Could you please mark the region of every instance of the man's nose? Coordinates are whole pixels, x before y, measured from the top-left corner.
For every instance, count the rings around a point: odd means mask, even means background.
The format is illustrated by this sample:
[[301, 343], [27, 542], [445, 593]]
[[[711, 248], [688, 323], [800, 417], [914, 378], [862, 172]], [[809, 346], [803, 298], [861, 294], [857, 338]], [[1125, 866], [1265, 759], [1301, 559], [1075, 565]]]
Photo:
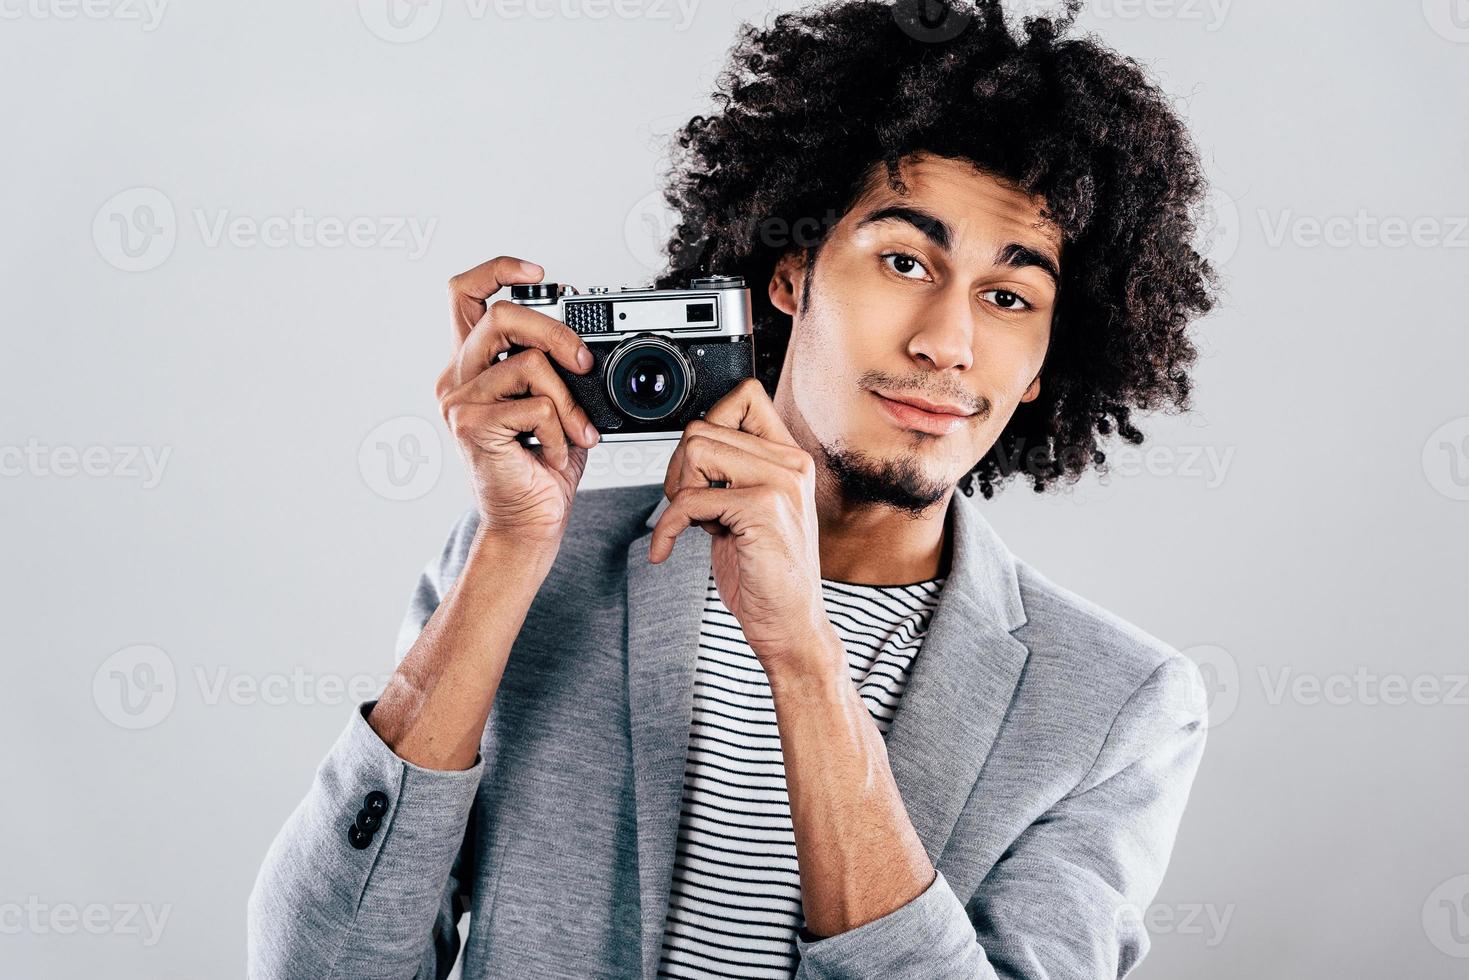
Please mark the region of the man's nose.
[[908, 354], [929, 369], [943, 371], [952, 368], [967, 370], [973, 365], [973, 319], [968, 292], [956, 289], [946, 291], [922, 313], [919, 327], [909, 340]]

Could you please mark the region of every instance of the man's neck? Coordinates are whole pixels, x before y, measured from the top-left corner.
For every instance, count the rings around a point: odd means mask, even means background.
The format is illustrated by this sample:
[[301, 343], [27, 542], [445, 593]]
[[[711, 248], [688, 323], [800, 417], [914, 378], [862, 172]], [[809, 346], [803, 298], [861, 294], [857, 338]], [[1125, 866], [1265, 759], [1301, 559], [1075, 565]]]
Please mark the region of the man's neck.
[[855, 584], [886, 585], [910, 584], [948, 574], [951, 558], [951, 536], [947, 519], [953, 490], [920, 519], [886, 506], [872, 504], [848, 505], [834, 488], [818, 488], [817, 497], [821, 570], [822, 577]]

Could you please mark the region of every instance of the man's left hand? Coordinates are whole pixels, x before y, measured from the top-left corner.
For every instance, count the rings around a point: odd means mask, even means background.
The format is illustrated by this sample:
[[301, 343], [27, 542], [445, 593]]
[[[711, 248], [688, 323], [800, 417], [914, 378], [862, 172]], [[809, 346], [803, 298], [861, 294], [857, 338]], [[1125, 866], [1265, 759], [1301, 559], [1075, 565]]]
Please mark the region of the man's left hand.
[[[768, 672], [828, 667], [833, 631], [822, 600], [815, 491], [815, 464], [811, 456], [795, 442], [758, 379], [747, 379], [709, 409], [703, 419], [689, 422], [670, 460], [663, 487], [670, 503], [653, 529], [648, 559], [656, 564], [669, 557], [678, 534], [696, 522], [712, 535], [712, 571], [721, 600], [740, 623], [746, 640]], [[725, 481], [724, 487], [710, 487], [711, 481]]]

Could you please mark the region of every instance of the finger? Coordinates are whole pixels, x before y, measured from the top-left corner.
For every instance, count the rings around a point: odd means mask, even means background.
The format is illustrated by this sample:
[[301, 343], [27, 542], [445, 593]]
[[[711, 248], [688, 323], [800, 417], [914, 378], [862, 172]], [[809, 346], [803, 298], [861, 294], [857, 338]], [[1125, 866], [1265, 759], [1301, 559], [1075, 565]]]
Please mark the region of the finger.
[[654, 527], [649, 546], [649, 561], [656, 564], [666, 559], [672, 552], [675, 540], [681, 532], [697, 521], [718, 522], [736, 532], [740, 513], [745, 502], [744, 493], [730, 489], [690, 488], [679, 492], [676, 497], [670, 498], [670, 504]]
[[791, 472], [779, 463], [718, 438], [696, 433], [681, 440], [678, 460], [670, 460], [670, 468], [665, 480], [665, 494], [670, 500], [683, 488], [708, 488], [711, 481], [723, 481], [727, 486], [717, 489], [731, 489], [762, 485], [784, 486], [791, 476]]
[[549, 465], [559, 470], [567, 465], [569, 452], [554, 404], [544, 395], [506, 401], [487, 403], [463, 402], [455, 404], [445, 412], [446, 420], [456, 439], [469, 442], [488, 452], [504, 452], [511, 444], [530, 452], [532, 447], [521, 446], [513, 437], [524, 432], [533, 432], [541, 442], [542, 456]]
[[589, 449], [598, 443], [600, 437], [589, 415], [578, 403], [543, 351], [535, 348], [528, 348], [498, 362], [465, 384], [450, 392], [444, 400], [450, 403], [465, 402], [488, 402], [516, 399], [526, 395], [542, 395], [550, 398], [556, 408], [562, 430], [577, 444]]
[[705, 421], [750, 433], [766, 439], [792, 446], [798, 445], [781, 419], [764, 387], [757, 379], [750, 378], [743, 381], [712, 406], [705, 415]]
[[537, 348], [548, 353], [569, 370], [581, 374], [591, 369], [595, 360], [578, 333], [563, 323], [536, 310], [521, 306], [508, 300], [498, 300], [487, 308], [481, 319], [477, 322], [457, 354], [457, 382], [463, 384], [493, 364], [498, 356], [512, 345]]
[[753, 433], [710, 422], [705, 419], [694, 419], [685, 426], [684, 435], [675, 451], [681, 449], [684, 439], [695, 434], [727, 442], [746, 451], [792, 470], [801, 470], [812, 461], [809, 453], [799, 447], [763, 438]]
[[452, 325], [454, 329], [456, 346], [463, 341], [485, 312], [485, 300], [505, 285], [511, 284], [539, 282], [545, 272], [539, 265], [511, 256], [499, 256], [451, 278], [448, 283]]

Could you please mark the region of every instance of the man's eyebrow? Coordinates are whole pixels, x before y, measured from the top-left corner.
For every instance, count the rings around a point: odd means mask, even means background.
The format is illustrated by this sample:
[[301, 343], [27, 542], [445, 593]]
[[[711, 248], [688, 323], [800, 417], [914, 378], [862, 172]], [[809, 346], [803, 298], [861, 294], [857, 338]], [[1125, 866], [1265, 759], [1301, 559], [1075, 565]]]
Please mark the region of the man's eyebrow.
[[1001, 249], [997, 264], [1018, 268], [1033, 266], [1038, 268], [1049, 276], [1055, 285], [1060, 286], [1060, 273], [1055, 261], [1047, 254], [1018, 243], [1009, 243]]
[[896, 205], [884, 207], [871, 211], [858, 222], [856, 227], [861, 227], [868, 224], [894, 220], [905, 222], [911, 225], [926, 236], [935, 246], [946, 252], [951, 251], [952, 233], [947, 223], [937, 216], [921, 209], [906, 206]]
[[[953, 236], [950, 226], [941, 218], [925, 210], [908, 206], [894, 205], [872, 210], [856, 223], [856, 227], [886, 221], [902, 221], [916, 228], [938, 248], [947, 253], [951, 251]], [[1037, 267], [1059, 285], [1060, 273], [1056, 262], [1047, 254], [1020, 243], [1011, 242], [1003, 246], [997, 255], [996, 264], [1014, 268]]]

